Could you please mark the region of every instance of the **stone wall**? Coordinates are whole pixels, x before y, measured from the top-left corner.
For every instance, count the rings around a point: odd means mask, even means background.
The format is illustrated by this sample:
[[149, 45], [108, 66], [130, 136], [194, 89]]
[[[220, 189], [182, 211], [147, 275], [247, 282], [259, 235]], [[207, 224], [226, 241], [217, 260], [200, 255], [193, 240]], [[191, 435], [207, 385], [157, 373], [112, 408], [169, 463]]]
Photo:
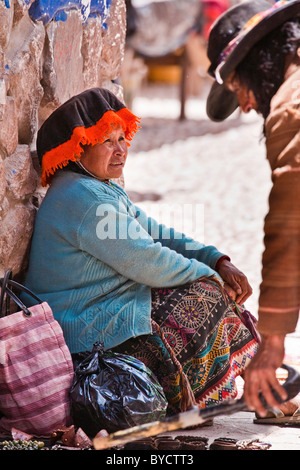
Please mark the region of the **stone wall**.
[[[26, 268], [35, 215], [45, 192], [40, 185], [40, 169], [36, 158], [35, 143], [37, 130], [53, 110], [73, 95], [91, 87], [100, 86], [108, 88], [123, 100], [123, 88], [112, 82], [119, 77], [124, 52], [126, 29], [126, 13], [125, 0], [97, 1], [97, 5], [103, 7], [101, 12], [83, 18], [82, 9], [76, 8], [76, 2], [65, 2], [72, 7], [56, 17], [45, 19], [45, 14], [38, 18], [35, 12], [31, 13], [36, 2], [31, 0], [0, 0], [0, 200], [0, 277], [6, 269], [11, 269], [14, 276], [23, 272]], [[89, 6], [89, 0], [78, 2], [82, 5]], [[40, 0], [39, 7], [44, 3]]]

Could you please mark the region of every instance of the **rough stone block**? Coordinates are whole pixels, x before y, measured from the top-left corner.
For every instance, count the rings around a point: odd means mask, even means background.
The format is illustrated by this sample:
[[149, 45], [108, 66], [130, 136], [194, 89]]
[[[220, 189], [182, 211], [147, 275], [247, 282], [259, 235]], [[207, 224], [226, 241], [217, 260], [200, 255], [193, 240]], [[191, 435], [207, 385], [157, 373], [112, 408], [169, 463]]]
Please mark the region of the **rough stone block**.
[[110, 7], [109, 17], [107, 21], [107, 29], [103, 31], [103, 46], [102, 50], [101, 73], [103, 79], [108, 79], [113, 80], [119, 78], [122, 63], [124, 56], [124, 47], [126, 36], [126, 11], [125, 2], [122, 0], [115, 0]]
[[108, 79], [104, 79], [103, 81], [102, 79], [101, 87], [105, 88], [109, 90], [117, 96], [120, 101], [124, 102], [124, 98], [123, 87], [120, 85], [116, 83], [115, 83]]
[[0, 77], [4, 77], [3, 76], [5, 72], [5, 56], [3, 51], [0, 45]]
[[20, 200], [25, 198], [34, 192], [38, 183], [38, 177], [37, 173], [34, 169], [30, 151], [30, 148], [26, 145], [19, 145], [15, 153], [9, 157], [5, 159], [4, 163], [6, 172], [7, 189], [12, 197]]
[[4, 120], [7, 103], [7, 96], [6, 83], [4, 78], [0, 78], [0, 121]]
[[2, 225], [2, 221], [8, 212], [10, 207], [9, 201], [8, 201], [7, 197], [4, 197], [1, 202], [0, 207], [0, 220]]
[[12, 1], [9, 9], [6, 5], [4, 1], [0, 1], [0, 26], [1, 24], [0, 31], [0, 47], [4, 50], [7, 46], [9, 42], [12, 28], [14, 12], [14, 8], [12, 3]]
[[30, 19], [28, 15], [24, 15], [12, 32], [12, 37], [6, 52], [6, 57], [9, 68], [8, 75], [9, 85], [8, 94], [14, 97], [18, 114], [18, 127], [19, 143], [28, 144], [32, 142], [38, 125], [37, 117], [37, 113], [43, 93], [43, 90], [40, 84], [41, 74], [41, 57], [43, 49], [45, 33], [43, 25], [33, 23]]
[[6, 191], [6, 174], [4, 164], [2, 159], [0, 156], [0, 207], [1, 207]]
[[13, 21], [14, 25], [21, 20], [24, 15], [27, 14], [28, 11], [30, 7], [35, 1], [36, 0], [15, 0], [14, 5], [14, 16]]
[[7, 214], [1, 223], [0, 230], [0, 272], [3, 272], [8, 269], [11, 269], [14, 275], [24, 269], [24, 265], [27, 261], [26, 256], [31, 239], [36, 211], [31, 205], [25, 205], [19, 204], [7, 211]]
[[2, 155], [7, 156], [11, 154], [15, 151], [18, 144], [18, 116], [16, 108], [14, 99], [12, 97], [4, 95], [4, 91], [1, 93], [1, 80], [0, 81], [0, 146], [2, 150]]
[[102, 33], [102, 20], [100, 16], [95, 18], [89, 18], [87, 22], [83, 26], [82, 48], [83, 66], [83, 75], [84, 85], [85, 89], [101, 86], [101, 79]]
[[[83, 61], [81, 53], [82, 39], [82, 23], [80, 15], [77, 11], [71, 11], [66, 21], [53, 21], [46, 26], [46, 37], [42, 83], [44, 90], [44, 95], [41, 103], [42, 111], [40, 114], [40, 125], [49, 113], [74, 95], [83, 91], [84, 87], [82, 74], [83, 68]], [[49, 108], [48, 114], [45, 108]]]

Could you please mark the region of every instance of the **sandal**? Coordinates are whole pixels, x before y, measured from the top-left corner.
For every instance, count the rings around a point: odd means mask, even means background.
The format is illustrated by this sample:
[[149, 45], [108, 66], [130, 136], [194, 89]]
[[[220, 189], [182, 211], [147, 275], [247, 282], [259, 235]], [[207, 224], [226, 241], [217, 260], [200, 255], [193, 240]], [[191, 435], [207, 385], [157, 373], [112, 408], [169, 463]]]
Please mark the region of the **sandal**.
[[237, 446], [236, 445], [238, 441], [237, 439], [229, 438], [225, 438], [221, 437], [216, 439], [215, 439], [209, 447], [209, 450], [238, 450]]
[[294, 415], [286, 415], [280, 410], [274, 410], [268, 413], [266, 417], [259, 417], [253, 420], [254, 424], [272, 424], [280, 426], [295, 427], [299, 427], [300, 425], [300, 407], [292, 414]]
[[180, 449], [183, 450], [207, 450], [208, 438], [204, 437], [193, 436], [183, 435], [180, 435], [176, 436], [176, 439], [181, 442], [181, 446]]
[[267, 450], [271, 447], [270, 443], [263, 442], [256, 438], [247, 440], [238, 440], [230, 438], [219, 438], [214, 440], [212, 444], [210, 445], [209, 450]]

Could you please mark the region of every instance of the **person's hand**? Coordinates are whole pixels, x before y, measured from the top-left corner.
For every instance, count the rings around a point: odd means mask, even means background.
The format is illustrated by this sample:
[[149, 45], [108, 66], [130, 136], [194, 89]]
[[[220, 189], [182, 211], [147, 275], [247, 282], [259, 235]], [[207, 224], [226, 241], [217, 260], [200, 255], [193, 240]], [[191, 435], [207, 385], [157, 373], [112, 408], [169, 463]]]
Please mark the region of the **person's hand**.
[[284, 356], [284, 335], [273, 335], [271, 336], [263, 336], [257, 353], [245, 371], [244, 376], [245, 383], [244, 386], [244, 395], [245, 401], [250, 410], [254, 410], [262, 417], [266, 416], [267, 411], [259, 398], [259, 393], [261, 392], [267, 404], [272, 408], [279, 408], [280, 405], [275, 398], [271, 390], [271, 388], [279, 394], [280, 398], [284, 401], [287, 397], [286, 391], [280, 384], [276, 377], [276, 371], [282, 364]]
[[241, 305], [252, 295], [252, 289], [248, 281], [247, 277], [228, 260], [224, 259], [225, 260], [221, 260], [218, 266], [218, 272], [223, 280], [224, 282], [224, 287], [228, 294], [230, 298], [236, 302]]

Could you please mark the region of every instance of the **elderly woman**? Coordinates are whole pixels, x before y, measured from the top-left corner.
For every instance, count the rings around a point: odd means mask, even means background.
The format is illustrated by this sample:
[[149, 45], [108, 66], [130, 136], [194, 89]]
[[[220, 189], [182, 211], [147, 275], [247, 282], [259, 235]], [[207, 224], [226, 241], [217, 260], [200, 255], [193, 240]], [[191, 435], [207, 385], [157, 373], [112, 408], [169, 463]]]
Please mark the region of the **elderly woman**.
[[262, 340], [258, 353], [245, 374], [245, 397], [249, 407], [254, 408], [263, 418], [259, 422], [294, 424], [299, 425], [300, 409], [300, 397], [283, 406], [277, 416], [267, 415], [258, 395], [262, 390], [267, 402], [272, 408], [280, 406], [271, 392], [272, 387], [284, 400], [286, 395], [276, 378], [276, 370], [282, 363], [285, 351], [284, 344], [286, 335], [295, 331], [299, 317], [300, 299], [300, 114], [300, 0], [282, 0], [275, 3], [263, 0], [245, 1], [230, 9], [217, 20], [211, 30], [208, 46], [208, 53], [211, 63], [209, 71], [215, 80], [207, 100], [208, 115], [212, 120], [223, 121], [239, 106], [244, 113], [254, 110], [263, 117], [267, 158], [270, 164], [273, 185], [269, 197], [269, 210], [265, 220], [265, 249], [262, 261], [263, 266], [259, 300], [258, 327]]
[[65, 339], [72, 353], [90, 350], [96, 341], [102, 341], [106, 349], [126, 353], [141, 359], [154, 372], [164, 388], [171, 411], [178, 412], [197, 402], [203, 407], [236, 395], [235, 378], [242, 373], [257, 350], [257, 337], [244, 324], [246, 313], [240, 305], [251, 295], [251, 288], [246, 277], [230, 262], [229, 258], [212, 246], [206, 246], [156, 222], [130, 201], [125, 191], [114, 181], [121, 176], [127, 158], [128, 142], [139, 128], [139, 120], [109, 90], [94, 88], [72, 98], [55, 111], [44, 123], [38, 133], [37, 150], [42, 165], [42, 184], [50, 186], [37, 214], [26, 284], [51, 305], [55, 316], [63, 328]]

